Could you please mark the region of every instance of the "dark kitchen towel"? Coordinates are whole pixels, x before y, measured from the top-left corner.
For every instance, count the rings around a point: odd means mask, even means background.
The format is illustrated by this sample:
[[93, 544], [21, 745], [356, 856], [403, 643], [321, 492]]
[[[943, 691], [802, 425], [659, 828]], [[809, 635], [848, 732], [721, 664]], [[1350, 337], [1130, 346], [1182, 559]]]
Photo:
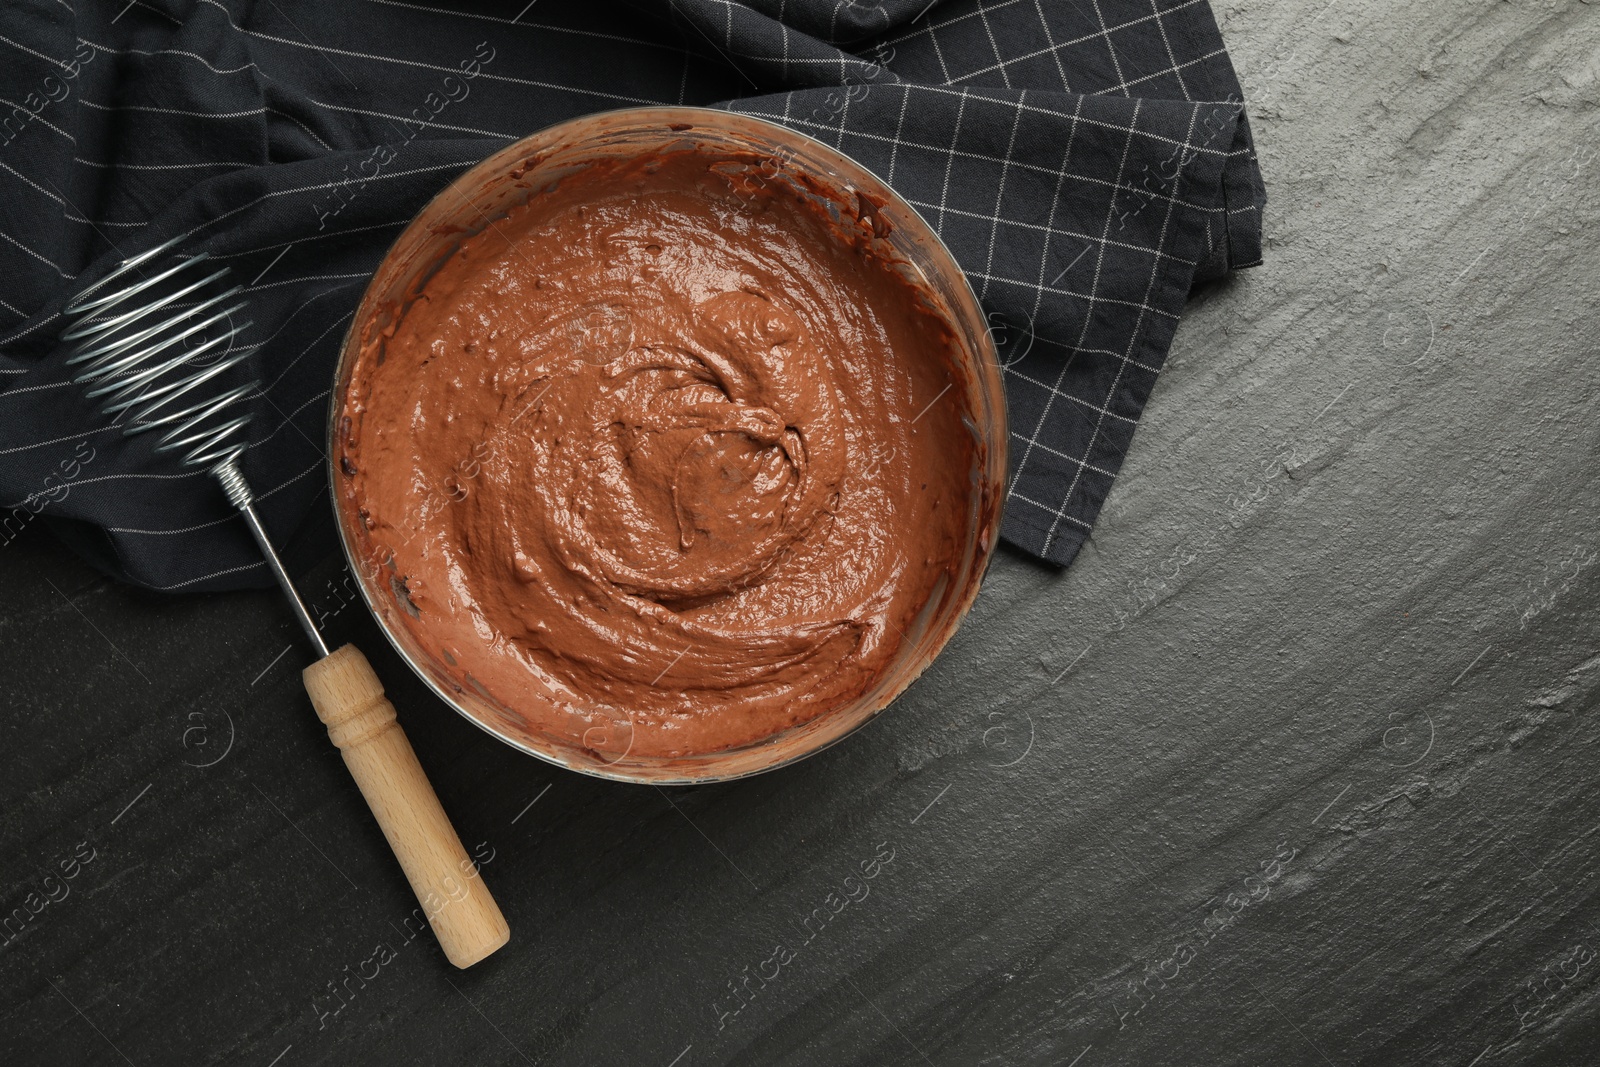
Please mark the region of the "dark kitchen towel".
[[181, 234], [183, 251], [208, 251], [248, 285], [251, 359], [260, 382], [244, 465], [275, 541], [286, 541], [327, 501], [322, 443], [335, 353], [369, 275], [408, 219], [452, 177], [505, 142], [574, 115], [642, 103], [716, 104], [773, 118], [846, 151], [880, 173], [936, 226], [977, 289], [1003, 348], [1012, 439], [1006, 539], [1060, 565], [1073, 559], [1111, 487], [1193, 284], [1259, 262], [1262, 188], [1236, 79], [1206, 0], [543, 0], [310, 2], [306, 0], [7, 1], [0, 16], [0, 543], [34, 520], [49, 522], [102, 567], [149, 588], [202, 590], [266, 584], [270, 579], [244, 529], [205, 474], [181, 469], [91, 411], [62, 366], [60, 309], [72, 294], [126, 257]]

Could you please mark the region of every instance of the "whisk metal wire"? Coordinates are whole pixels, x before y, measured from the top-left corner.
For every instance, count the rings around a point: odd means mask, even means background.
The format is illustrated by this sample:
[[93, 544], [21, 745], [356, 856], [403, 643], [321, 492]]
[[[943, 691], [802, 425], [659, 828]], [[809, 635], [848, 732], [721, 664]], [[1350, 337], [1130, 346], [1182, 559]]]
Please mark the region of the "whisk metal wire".
[[[229, 270], [225, 265], [196, 280], [193, 271], [211, 257], [203, 252], [181, 258], [178, 263], [146, 277], [142, 268], [178, 244], [178, 237], [125, 260], [106, 277], [82, 290], [65, 308], [62, 316], [73, 323], [60, 336], [77, 348], [66, 364], [82, 368], [74, 379], [108, 416], [123, 420], [125, 436], [160, 430], [156, 453], [179, 453], [183, 465], [205, 469], [218, 480], [230, 502], [240, 511], [282, 590], [289, 597], [301, 626], [323, 657], [329, 651], [270, 543], [253, 503], [254, 496], [238, 464], [248, 445], [242, 436], [251, 419], [249, 410], [231, 411], [259, 388], [258, 380], [231, 385], [227, 373], [246, 359], [250, 350], [233, 343], [252, 323], [233, 320], [248, 304], [242, 284], [223, 289]], [[119, 286], [113, 283], [132, 275], [139, 280]]]

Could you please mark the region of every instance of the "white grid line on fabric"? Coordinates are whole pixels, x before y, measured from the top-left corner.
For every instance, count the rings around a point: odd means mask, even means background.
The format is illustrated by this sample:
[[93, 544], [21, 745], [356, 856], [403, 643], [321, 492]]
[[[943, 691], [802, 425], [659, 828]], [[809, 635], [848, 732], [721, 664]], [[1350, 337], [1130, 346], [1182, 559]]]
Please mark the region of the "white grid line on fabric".
[[514, 138], [515, 134], [433, 121], [423, 121], [415, 118], [325, 102], [314, 98], [308, 94], [304, 97], [310, 103], [329, 110], [363, 115], [402, 123], [409, 122], [427, 128], [441, 129], [507, 139]]
[[0, 238], [6, 241], [31, 257], [49, 266], [62, 278], [69, 281], [75, 279], [76, 275], [67, 274], [55, 262], [4, 232], [0, 230]]
[[[71, 482], [71, 489], [76, 490], [81, 487], [100, 482], [134, 479], [162, 480], [166, 481], [205, 476], [210, 472], [200, 469], [192, 469], [181, 473], [171, 474], [155, 474], [126, 472], [76, 479]], [[12, 504], [0, 504], [0, 511], [17, 509], [23, 507], [42, 496], [48, 496], [53, 489], [38, 490], [22, 501]], [[26, 390], [14, 390], [20, 392]]]
[[[221, 517], [183, 527], [162, 529], [148, 529], [133, 527], [107, 527], [108, 532], [131, 535], [150, 536], [175, 536], [216, 527], [235, 520], [239, 515], [231, 513]], [[257, 494], [258, 499], [267, 494]]]
[[890, 160], [887, 178], [888, 183], [893, 187], [899, 148], [904, 129], [904, 125], [911, 94], [911, 90], [907, 87], [902, 89], [901, 96], [901, 102], [896, 125], [896, 130], [890, 150]]
[[[949, 147], [925, 144], [854, 129], [852, 136], [940, 154], [952, 154], [958, 157], [993, 163], [1000, 162], [996, 157], [962, 151]], [[1173, 197], [1153, 190], [1144, 190], [1125, 183], [1121, 184], [1091, 175], [1069, 172], [1067, 176], [1076, 181], [1148, 197], [1154, 200], [1172, 201]], [[784, 118], [784, 123], [793, 127], [803, 127], [833, 132], [833, 126], [802, 118]], [[1054, 177], [1059, 172], [1047, 167], [1012, 160], [1011, 166]], [[1124, 128], [1074, 115], [1074, 121], [1126, 133]], [[1220, 209], [1205, 205], [1177, 200], [1177, 205], [1187, 210], [1213, 212]], [[1186, 145], [1164, 137], [1158, 139], [1184, 149], [1199, 151], [1199, 146]], [[1002, 105], [1010, 102], [981, 97], [971, 99]], [[750, 109], [749, 113], [773, 118], [772, 113]], [[916, 86], [917, 91], [934, 90], [932, 86]]]
[[[1037, 387], [1056, 393], [1056, 395], [1102, 415], [1111, 417], [1134, 427], [1139, 420], [1119, 414], [1086, 399], [1056, 388], [1047, 383], [1022, 372], [1012, 367], [1005, 367], [1004, 374]], [[1105, 354], [1116, 355], [1114, 352]]]
[[[305, 408], [310, 405], [330, 396], [332, 391], [331, 387], [309, 398], [291, 412], [283, 416], [279, 424], [263, 438], [250, 445], [254, 447], [265, 443], [273, 438], [284, 429], [292, 426], [294, 421]], [[325, 447], [312, 442], [308, 439], [308, 443], [312, 444], [321, 455], [325, 456]], [[267, 396], [264, 391], [258, 395]]]
[[370, 278], [373, 272], [369, 270], [362, 271], [300, 277], [273, 281], [252, 286], [242, 292], [255, 292], [282, 286], [300, 284], [313, 281], [340, 280], [347, 279]]
[[1110, 35], [1112, 31], [1108, 28], [1100, 5], [1099, 0], [1091, 0], [1097, 20], [1102, 28], [1098, 36], [1103, 38], [1119, 83], [1125, 83], [1126, 77], [1122, 69], [1120, 60], [1112, 43]]
[[[1225, 158], [1231, 154], [1229, 150], [1215, 149], [1165, 136], [1152, 130], [1137, 129], [1132, 122], [1121, 125], [1085, 117], [1081, 121], [1088, 125], [1097, 126], [1123, 135], [1131, 133], [1168, 146], [1184, 148], [1194, 152]], [[918, 85], [918, 90], [938, 94], [954, 96], [968, 95], [972, 98], [1001, 106], [1021, 107], [1028, 112], [1059, 119], [1060, 113], [1046, 108], [1022, 104], [1001, 98], [977, 95], [970, 88], [929, 85]]]
[[175, 25], [181, 28], [183, 24], [180, 20], [163, 9], [154, 6], [141, 0], [129, 0], [129, 6], [137, 6], [142, 10], [148, 11], [164, 18]]
[[[346, 179], [278, 190], [265, 194], [247, 203], [218, 214], [205, 222], [196, 225], [181, 235], [179, 239], [186, 239], [195, 233], [270, 199], [302, 192], [332, 188], [347, 184]], [[370, 182], [389, 180], [414, 174], [450, 170], [465, 170], [466, 164], [454, 162], [402, 171], [396, 171], [378, 174], [363, 180]]]
[[[218, 526], [239, 519], [238, 513], [231, 513], [220, 518], [185, 527], [161, 530], [150, 530], [133, 528], [107, 527], [108, 532], [133, 535], [158, 536], [179, 535]], [[297, 474], [264, 491], [255, 493], [253, 498], [257, 501], [267, 499], [324, 466], [324, 457], [319, 456], [318, 460], [309, 467]], [[205, 580], [201, 578], [193, 581]]]
[[135, 55], [150, 57], [161, 55], [175, 55], [195, 59], [213, 73], [220, 75], [228, 75], [254, 69], [264, 77], [268, 77], [252, 61], [239, 67], [225, 70], [213, 66], [203, 57], [196, 53], [176, 49], [144, 50], [133, 48], [117, 49], [77, 36], [76, 41], [98, 51], [112, 56]]
[[[959, 23], [967, 19], [977, 17], [978, 11], [972, 11], [957, 15], [943, 21], [935, 23], [930, 21], [928, 25], [912, 32], [888, 39], [886, 43], [892, 45], [905, 42], [927, 34], [937, 40], [937, 31]], [[1010, 6], [1022, 0], [1005, 0], [987, 10], [994, 11]]]
[[1166, 13], [1159, 8], [1159, 0], [1150, 0], [1152, 10], [1162, 42], [1167, 54], [1169, 62], [1169, 69], [1174, 75], [1185, 100], [1190, 102], [1194, 99], [1182, 77], [1181, 70], [1189, 64], [1180, 63], [1175, 54], [1163, 18]]
[[[754, 14], [758, 20], [765, 22], [765, 16], [751, 11], [743, 5], [732, 0], [706, 0], [723, 7], [726, 13], [723, 46], [737, 54], [739, 58], [747, 61], [791, 66], [822, 65], [839, 67], [839, 82], [844, 82], [852, 65], [867, 66], [867, 61], [839, 48], [835, 56], [793, 58], [789, 56], [791, 30], [786, 27], [780, 27], [780, 38], [784, 50], [781, 56], [736, 50], [732, 40], [732, 14], [736, 9], [743, 16]], [[842, 0], [840, 7], [849, 0]]]
[[[1144, 311], [1140, 313], [1130, 333], [1126, 356], [1131, 357], [1134, 347], [1137, 343], [1144, 324]], [[1169, 203], [1162, 225], [1158, 242], [1160, 247], [1164, 247], [1171, 230], [1173, 208]], [[1126, 361], [1119, 363], [1116, 375], [1107, 392], [1105, 406], [1109, 407], [1111, 400], [1121, 383], [1126, 366]], [[1145, 287], [1145, 301], [1149, 300], [1160, 272], [1160, 260], [1152, 261], [1150, 274]], [[1085, 457], [1092, 455], [1104, 424], [1104, 416], [1096, 420], [1089, 442], [1084, 451]], [[1081, 479], [1082, 471], [1080, 466], [1063, 498], [1063, 510], [1069, 505]], [[1185, 135], [1185, 141], [1192, 140], [1195, 125], [1198, 121], [1200, 108], [1196, 106], [1192, 109], [1189, 125]], [[1048, 552], [1059, 526], [1059, 520], [1052, 524], [1046, 535], [1041, 551]]]
[[[848, 73], [852, 64], [868, 65], [866, 61], [845, 52], [835, 57], [813, 57], [793, 58], [740, 52], [740, 58], [752, 61], [793, 66], [816, 65], [830, 65], [839, 67], [841, 71], [841, 82]], [[827, 86], [832, 89], [837, 86]]]
[[[783, 50], [783, 58], [786, 62], [789, 57], [790, 47], [790, 36], [785, 26], [780, 31], [780, 38], [782, 42]], [[777, 22], [783, 27], [783, 12], [787, 4], [787, 0], [780, 0], [780, 9]]]
[[1160, 369], [1126, 355], [1119, 351], [1091, 346], [1075, 347], [1069, 343], [1038, 336], [1033, 334], [1031, 343], [1060, 349], [1070, 355], [1097, 355], [1122, 361], [1130, 367], [1142, 370], [1153, 375], [1159, 375]]
[[355, 309], [351, 311], [332, 322], [315, 338], [292, 360], [287, 364], [274, 380], [263, 389], [259, 391], [258, 395], [265, 395], [273, 388], [279, 384], [282, 380], [304, 356], [314, 349], [331, 331], [354, 317]]
[[[835, 141], [835, 147], [839, 152], [844, 153], [844, 138], [848, 123], [849, 108], [852, 97], [848, 87], [842, 94], [843, 99], [838, 118], [838, 135]], [[843, 53], [841, 53], [839, 81], [845, 85], [848, 76], [843, 58]], [[837, 13], [837, 5], [834, 12]]]
[[[938, 229], [943, 230], [945, 226], [945, 207], [948, 197], [954, 161], [957, 156], [953, 146], [958, 143], [968, 95], [963, 92], [960, 97], [951, 143], [951, 147], [946, 156], [946, 163], [938, 208], [939, 216]], [[979, 157], [986, 159], [991, 157]]]
[[264, 559], [245, 564], [223, 569], [206, 575], [165, 586], [152, 586], [156, 591], [169, 592], [225, 575], [267, 566]]
[[[988, 11], [983, 0], [978, 0], [978, 13], [980, 21], [994, 53], [995, 60], [999, 61], [1003, 58], [988, 15]], [[1008, 89], [1013, 88], [1008, 72], [1002, 67], [1000, 71], [1003, 86]]]
[[150, 220], [132, 222], [100, 220], [90, 220], [85, 217], [73, 215], [68, 212], [63, 214], [63, 217], [70, 221], [81, 223], [95, 228], [104, 227], [139, 228], [144, 228], [150, 224]]
[[66, 204], [61, 197], [38, 184], [28, 177], [0, 160], [0, 168], [11, 174], [58, 204], [65, 208]]
[[414, 10], [457, 19], [471, 19], [552, 32], [569, 34], [680, 53], [690, 57], [694, 54], [690, 50], [661, 42], [545, 23], [527, 22], [470, 12], [453, 10], [394, 0], [366, 0], [366, 2]]
[[197, 162], [182, 164], [139, 164], [117, 163], [100, 163], [74, 156], [72, 162], [98, 169], [117, 170], [169, 171], [203, 168], [222, 167], [235, 169], [254, 166], [257, 164], [227, 161], [213, 162]]
[[1035, 338], [1035, 343], [1061, 348], [1069, 352], [1076, 352], [1082, 354], [1100, 355], [1115, 359], [1121, 360], [1129, 366], [1143, 370], [1151, 374], [1156, 375], [1160, 373], [1159, 369], [1132, 358], [1118, 351], [1090, 346], [1086, 346], [1075, 349], [1069, 344], [1044, 338]]
[[1087, 462], [1084, 458], [1064, 452], [1035, 439], [1013, 430], [1010, 436], [1040, 450], [1072, 463], [1081, 468], [1085, 468], [1109, 478], [1115, 477], [1112, 472]]
[[59, 318], [59, 313], [54, 313], [44, 317], [34, 324], [12, 334], [0, 339], [0, 347], [10, 344], [40, 329]]
[[[200, 2], [217, 8], [227, 14], [229, 24], [237, 33], [285, 46], [314, 51], [322, 54], [389, 63], [455, 75], [460, 73], [459, 68], [396, 57], [319, 45], [306, 41], [298, 41], [244, 28], [233, 22], [231, 12], [218, 0], [200, 0]], [[548, 90], [628, 103], [649, 105], [665, 103], [660, 100], [568, 86], [536, 79], [526, 79], [480, 71], [475, 77], [511, 84], [531, 86]]]
[[[1117, 85], [1104, 90], [1099, 90], [1093, 95], [1125, 95], [1126, 89], [1172, 74], [1176, 75], [1182, 69], [1197, 65], [1217, 56], [1226, 54], [1226, 49], [1218, 49], [1177, 66], [1116, 84]], [[1228, 155], [1226, 151], [1217, 154]]]
[[285, 247], [312, 241], [364, 232], [372, 230], [406, 225], [413, 220], [409, 217], [388, 222], [336, 230], [327, 230], [318, 233], [243, 251], [226, 253], [210, 253], [212, 259], [241, 258]]
[[[930, 33], [929, 40], [940, 68], [944, 84], [948, 85], [952, 83], [953, 79], [937, 33]], [[901, 41], [889, 41], [890, 48]]]
[[324, 297], [332, 295], [350, 287], [348, 284], [321, 291], [298, 303], [269, 337], [262, 341], [243, 346], [243, 350], [249, 351], [269, 344], [293, 322], [298, 315]]
[[82, 106], [105, 112], [135, 111], [203, 118], [228, 119], [252, 116], [266, 113], [264, 107], [229, 113], [215, 113], [201, 112], [147, 105], [127, 104], [105, 105], [79, 97], [77, 102]]
[[[1042, 288], [1047, 292], [1090, 301], [1134, 308], [1175, 320], [1179, 318], [1178, 314], [1153, 307], [1145, 303], [1104, 296], [1095, 297], [1091, 294], [1062, 288], [1053, 285], [1037, 286], [1030, 282], [1002, 276], [991, 276], [972, 270], [965, 270], [968, 276], [1022, 287], [1030, 290]], [[1081, 351], [1089, 351], [1089, 349], [1077, 349]]]
[[[1094, 274], [1091, 282], [1090, 307], [1084, 314], [1076, 346], [1082, 346], [1087, 339], [1088, 330], [1093, 319], [1093, 308], [1099, 287], [1106, 246], [1101, 245], [1096, 253]], [[1056, 380], [1041, 410], [1030, 437], [1036, 440], [1043, 430], [1058, 391], [1075, 361], [1075, 355], [1063, 360]], [[1020, 458], [1008, 486], [1008, 492], [1014, 493], [1027, 472], [1033, 446], [1029, 445]], [[1130, 123], [1117, 173], [1117, 183], [1121, 184], [1133, 143], [1132, 123]], [[1111, 222], [1117, 210], [1114, 197], [1108, 205], [1102, 236], [1109, 236]], [[1135, 104], [1133, 119], [1137, 120], [1141, 102]], [[1070, 502], [1070, 493], [1063, 497], [1062, 509]], [[1086, 458], [1090, 451], [1086, 449], [1084, 453]], [[1050, 539], [1047, 533], [1046, 545]]]
[[1053, 32], [1045, 15], [1043, 7], [1043, 0], [1034, 0], [1034, 7], [1046, 39], [1049, 43], [1047, 50], [1053, 59], [1062, 83], [1062, 92], [1072, 92], [1066, 73], [1065, 66], [1061, 58], [1060, 48], [1063, 46], [1055, 41]]
[[[1142, 16], [1136, 19], [1120, 23], [1105, 30], [1058, 42], [1053, 42], [1048, 47], [1006, 59], [991, 67], [979, 69], [962, 75], [955, 80], [962, 81], [998, 72], [1002, 68], [1030, 61], [1048, 54], [1055, 54], [1059, 66], [1059, 57], [1062, 50], [1091, 41], [1152, 20], [1157, 16]], [[1203, 3], [1209, 0], [1185, 0], [1161, 13], [1168, 14]], [[1063, 83], [1067, 79], [1063, 70]]]
[[268, 113], [276, 115], [289, 121], [298, 127], [326, 151], [333, 152], [333, 148], [324, 140], [309, 126], [293, 115], [268, 107]]
[[29, 125], [36, 123], [66, 138], [76, 146], [77, 140], [73, 135], [26, 107], [4, 97], [0, 97], [0, 105], [4, 105], [9, 111], [14, 112], [20, 110], [28, 113], [33, 116], [29, 121]]
[[0, 34], [0, 41], [28, 54], [46, 62], [62, 70], [70, 70], [69, 64], [14, 41]]
[[[984, 269], [986, 274], [992, 273], [995, 248], [999, 231], [1001, 209], [1017, 135], [1023, 114], [1022, 108], [1018, 107], [1015, 111], [1006, 149], [1002, 158], [1001, 173], [997, 187], [994, 212], [991, 218], [990, 233]], [[981, 300], [986, 298], [990, 282], [986, 278], [979, 295]], [[1022, 90], [1018, 102], [1026, 102], [1026, 90]]]
[[[1078, 119], [1081, 114], [1083, 99], [1081, 95], [1077, 98], [1053, 194], [1041, 249], [1039, 273], [1030, 321], [1036, 321], [1043, 302], [1044, 292], [1044, 277], [1056, 217], [1061, 201], [1061, 191], [1066, 178], [1078, 127]], [[1050, 281], [1053, 285], [1074, 265], [1075, 261]]]
[[1014, 499], [1041, 509], [1060, 519], [1077, 525], [1087, 531], [1092, 529], [1092, 525], [1065, 513], [1064, 508], [1059, 508], [1039, 502], [1014, 490], [1009, 490], [1007, 496], [1008, 501]]
[[[1002, 65], [1007, 66], [1029, 61], [1052, 51], [1059, 61], [1060, 52], [1065, 49], [1103, 37], [1110, 43], [1110, 35], [1149, 21], [1159, 21], [1158, 16], [1145, 16], [1120, 23], [1105, 30], [1056, 43], [1049, 48], [1028, 53], [1005, 60]], [[1159, 14], [1170, 14], [1200, 4], [1209, 2], [1209, 0], [1185, 0]], [[991, 67], [962, 76], [962, 80], [972, 77], [976, 77], [995, 72]]]
[[[1028, 230], [1074, 238], [1093, 243], [1103, 243], [1123, 249], [1170, 260], [1185, 265], [1193, 267], [1196, 263], [1185, 258], [1137, 244], [1106, 238], [1099, 238], [1073, 231], [1050, 227], [1044, 224], [1036, 223], [950, 207], [945, 207], [945, 211], [949, 214]], [[939, 205], [906, 197], [906, 202], [916, 207], [938, 210]]]
[[[64, 380], [17, 388], [8, 389], [0, 393], [0, 401], [26, 393], [44, 391], [78, 385], [70, 380]], [[27, 373], [30, 368], [24, 368], [14, 373]]]
[[121, 428], [122, 424], [118, 422], [114, 422], [105, 426], [22, 445], [11, 446], [0, 450], [0, 455], [7, 455], [69, 441], [75, 441]]

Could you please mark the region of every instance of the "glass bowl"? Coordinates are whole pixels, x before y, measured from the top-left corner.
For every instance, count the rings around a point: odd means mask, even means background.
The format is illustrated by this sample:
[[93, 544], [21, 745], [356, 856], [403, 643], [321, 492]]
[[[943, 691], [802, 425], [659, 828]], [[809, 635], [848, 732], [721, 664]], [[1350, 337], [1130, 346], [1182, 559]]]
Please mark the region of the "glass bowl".
[[[966, 278], [930, 226], [879, 178], [840, 152], [798, 132], [754, 117], [702, 108], [642, 107], [589, 115], [547, 128], [498, 151], [454, 180], [416, 216], [392, 246], [368, 286], [344, 341], [335, 375], [329, 421], [329, 476], [337, 529], [363, 596], [389, 641], [438, 696], [472, 722], [513, 747], [569, 769], [610, 779], [655, 784], [684, 784], [732, 779], [773, 769], [819, 751], [863, 726], [901, 694], [943, 649], [974, 600], [996, 543], [1005, 491], [1007, 430], [1001, 372], [984, 316]], [[952, 328], [954, 369], [962, 380], [962, 421], [974, 441], [965, 543], [950, 579], [934, 589], [889, 667], [868, 691], [793, 727], [743, 746], [694, 756], [644, 757], [631, 753], [631, 728], [625, 713], [609, 708], [605, 722], [563, 732], [537, 714], [503, 705], [486, 691], [462, 685], [417, 639], [426, 624], [409, 604], [398, 576], [371, 562], [375, 552], [337, 468], [339, 427], [350, 403], [350, 383], [364, 350], [381, 352], [383, 337], [401, 322], [411, 299], [462, 243], [568, 175], [598, 160], [625, 155], [653, 156], [673, 151], [697, 151], [758, 169], [760, 180], [820, 199], [836, 218], [854, 217], [865, 196], [882, 222], [868, 235]]]

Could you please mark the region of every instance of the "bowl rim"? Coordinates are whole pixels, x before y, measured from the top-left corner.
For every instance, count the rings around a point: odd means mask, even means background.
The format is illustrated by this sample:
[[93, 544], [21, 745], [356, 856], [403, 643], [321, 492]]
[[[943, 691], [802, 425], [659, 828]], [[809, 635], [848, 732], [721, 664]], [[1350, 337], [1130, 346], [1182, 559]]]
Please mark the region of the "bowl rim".
[[[848, 153], [802, 131], [763, 116], [730, 109], [687, 105], [641, 105], [590, 112], [555, 122], [506, 143], [461, 171], [421, 206], [386, 249], [368, 281], [343, 336], [333, 371], [326, 431], [326, 461], [329, 499], [341, 548], [368, 612], [390, 645], [413, 673], [444, 703], [469, 722], [514, 749], [565, 770], [607, 780], [644, 785], [698, 785], [737, 780], [781, 769], [825, 750], [857, 733], [893, 705], [946, 649], [975, 602], [995, 553], [1009, 487], [1008, 466], [1010, 433], [1003, 371], [988, 320], [969, 276], [926, 217], [877, 172]], [[534, 140], [548, 141], [566, 126], [624, 119], [647, 119], [666, 129], [683, 120], [692, 126], [714, 126], [733, 120], [766, 128], [773, 140], [797, 140], [813, 153], [861, 171], [885, 192], [896, 211], [916, 219], [933, 255], [947, 260], [980, 319], [973, 354], [974, 374], [991, 378], [987, 385], [996, 392], [998, 420], [984, 441], [1001, 473], [988, 514], [978, 513], [978, 545], [969, 580], [949, 620], [948, 629], [932, 653], [885, 696], [882, 703], [845, 730], [773, 763], [726, 774], [686, 774], [677, 778], [618, 771], [615, 764], [569, 762], [503, 730], [477, 714], [414, 660], [374, 597], [375, 581], [367, 579], [342, 517], [336, 444], [347, 369], [371, 310], [368, 305], [383, 269], [431, 208], [502, 156], [513, 156]]]

